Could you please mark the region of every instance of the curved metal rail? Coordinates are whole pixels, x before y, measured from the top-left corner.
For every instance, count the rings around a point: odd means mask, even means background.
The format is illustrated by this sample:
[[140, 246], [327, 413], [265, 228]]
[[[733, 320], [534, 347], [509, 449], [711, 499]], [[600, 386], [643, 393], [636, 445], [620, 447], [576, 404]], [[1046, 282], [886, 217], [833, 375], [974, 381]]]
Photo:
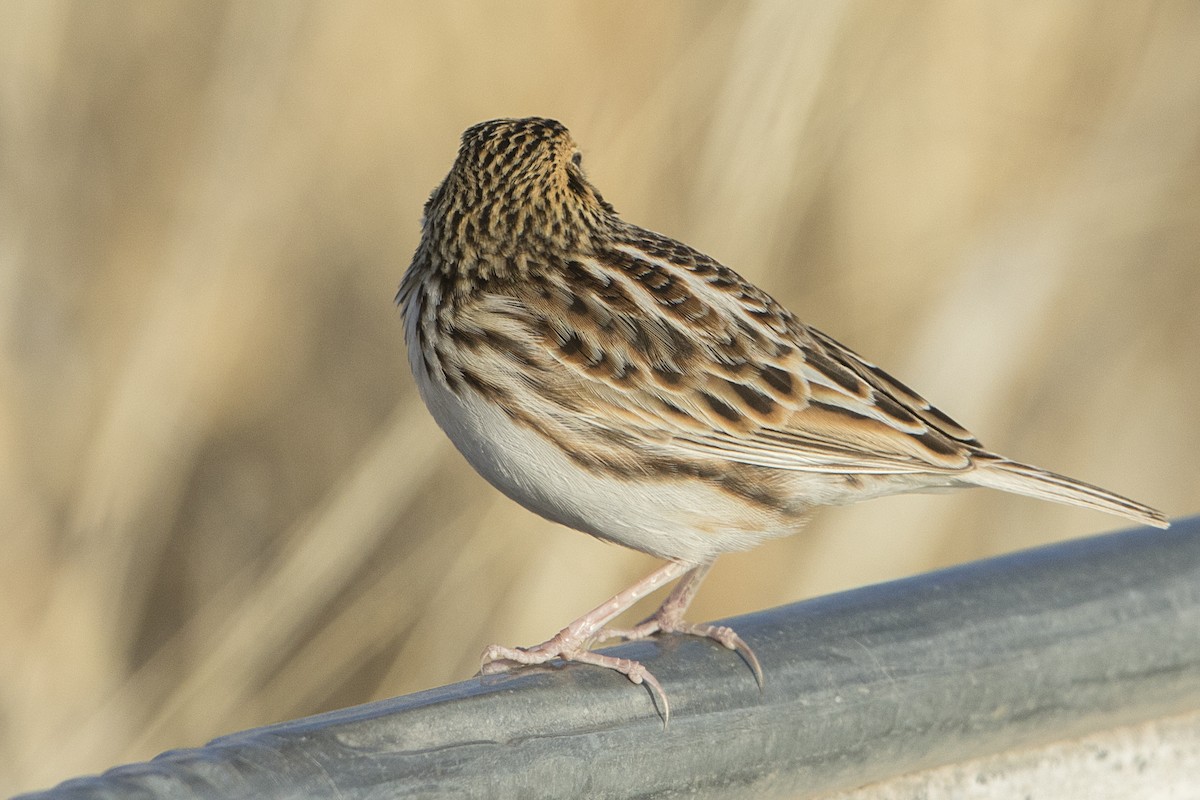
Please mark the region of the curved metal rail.
[[671, 724], [665, 731], [648, 691], [609, 671], [578, 665], [472, 680], [420, 693], [221, 737], [201, 748], [168, 752], [147, 763], [128, 765], [24, 797], [28, 800], [100, 798], [388, 797], [674, 797], [809, 797], [935, 766], [1200, 709], [1200, 517], [1191, 517], [1164, 531], [1141, 529], [1049, 546], [777, 608], [729, 621], [760, 656], [767, 680], [761, 693], [739, 655], [688, 636], [619, 646], [610, 651], [647, 662], [672, 700]]

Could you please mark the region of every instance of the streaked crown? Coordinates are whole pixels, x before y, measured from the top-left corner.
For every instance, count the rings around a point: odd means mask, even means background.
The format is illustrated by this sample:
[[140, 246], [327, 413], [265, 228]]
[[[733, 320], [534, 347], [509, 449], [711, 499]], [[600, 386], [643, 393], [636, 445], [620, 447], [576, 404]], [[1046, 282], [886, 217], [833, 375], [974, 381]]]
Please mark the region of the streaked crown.
[[477, 124], [465, 130], [456, 160], [448, 176], [434, 192], [426, 206], [426, 237], [471, 242], [482, 252], [501, 253], [515, 249], [519, 243], [525, 250], [540, 240], [558, 247], [577, 246], [582, 235], [615, 219], [615, 212], [586, 178], [581, 165], [581, 154], [565, 126], [556, 120], [534, 117], [519, 119], [498, 119]]

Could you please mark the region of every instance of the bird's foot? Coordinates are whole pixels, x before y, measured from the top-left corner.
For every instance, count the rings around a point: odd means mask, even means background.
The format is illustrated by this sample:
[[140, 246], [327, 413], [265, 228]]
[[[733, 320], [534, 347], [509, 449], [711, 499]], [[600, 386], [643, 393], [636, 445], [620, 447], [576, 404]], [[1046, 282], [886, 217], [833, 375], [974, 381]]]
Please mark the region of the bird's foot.
[[707, 638], [717, 642], [727, 648], [738, 652], [750, 667], [761, 691], [763, 684], [763, 674], [760, 662], [752, 649], [734, 630], [726, 626], [687, 623], [673, 614], [665, 613], [661, 611], [630, 629], [604, 628], [595, 637], [596, 641], [603, 641], [609, 639], [622, 639], [628, 641], [637, 641], [649, 638], [659, 633], [677, 633]]
[[566, 629], [546, 642], [526, 648], [511, 648], [499, 645], [489, 645], [482, 654], [480, 675], [487, 675], [508, 672], [521, 667], [543, 664], [555, 659], [592, 665], [611, 669], [624, 675], [634, 684], [645, 685], [650, 692], [663, 717], [664, 727], [669, 723], [670, 709], [667, 697], [660, 683], [639, 661], [600, 654], [587, 649], [590, 639], [585, 640], [571, 635], [570, 629]]

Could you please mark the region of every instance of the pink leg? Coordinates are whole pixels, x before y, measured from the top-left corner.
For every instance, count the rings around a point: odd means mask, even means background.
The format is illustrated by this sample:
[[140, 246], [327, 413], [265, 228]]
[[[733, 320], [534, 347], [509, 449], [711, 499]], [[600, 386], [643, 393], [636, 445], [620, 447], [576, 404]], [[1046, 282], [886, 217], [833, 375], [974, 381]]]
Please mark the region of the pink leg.
[[631, 629], [621, 629], [605, 628], [597, 633], [597, 639], [618, 638], [629, 640], [642, 640], [660, 632], [689, 634], [712, 639], [730, 649], [739, 652], [751, 668], [761, 690], [763, 683], [763, 676], [760, 663], [753, 651], [736, 632], [726, 626], [687, 623], [683, 619], [683, 615], [698, 591], [700, 585], [712, 565], [711, 561], [694, 567], [687, 572], [654, 614], [646, 620]]
[[587, 649], [607, 623], [632, 606], [639, 600], [687, 572], [694, 570], [694, 565], [671, 561], [637, 583], [598, 606], [570, 624], [549, 640], [529, 648], [509, 648], [494, 644], [486, 648], [482, 656], [481, 674], [491, 674], [507, 671], [519, 666], [541, 664], [556, 659], [586, 663], [615, 670], [625, 675], [636, 684], [646, 684], [662, 709], [665, 725], [669, 720], [669, 704], [660, 684], [639, 662], [596, 653]]

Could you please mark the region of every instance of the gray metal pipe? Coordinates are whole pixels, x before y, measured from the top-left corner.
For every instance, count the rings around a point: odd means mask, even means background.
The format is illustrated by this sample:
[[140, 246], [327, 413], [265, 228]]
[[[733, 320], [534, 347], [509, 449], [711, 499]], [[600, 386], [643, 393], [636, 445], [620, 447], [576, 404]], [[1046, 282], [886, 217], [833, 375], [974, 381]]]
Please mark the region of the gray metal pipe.
[[922, 769], [1200, 708], [1200, 517], [1190, 517], [1163, 531], [1141, 529], [1053, 545], [781, 607], [728, 621], [759, 654], [766, 677], [761, 693], [741, 657], [708, 641], [676, 636], [612, 648], [611, 652], [644, 661], [671, 697], [672, 718], [666, 731], [648, 692], [610, 671], [577, 665], [472, 680], [420, 693], [221, 737], [202, 748], [178, 751], [23, 797], [29, 800], [100, 798], [443, 797], [810, 797]]

